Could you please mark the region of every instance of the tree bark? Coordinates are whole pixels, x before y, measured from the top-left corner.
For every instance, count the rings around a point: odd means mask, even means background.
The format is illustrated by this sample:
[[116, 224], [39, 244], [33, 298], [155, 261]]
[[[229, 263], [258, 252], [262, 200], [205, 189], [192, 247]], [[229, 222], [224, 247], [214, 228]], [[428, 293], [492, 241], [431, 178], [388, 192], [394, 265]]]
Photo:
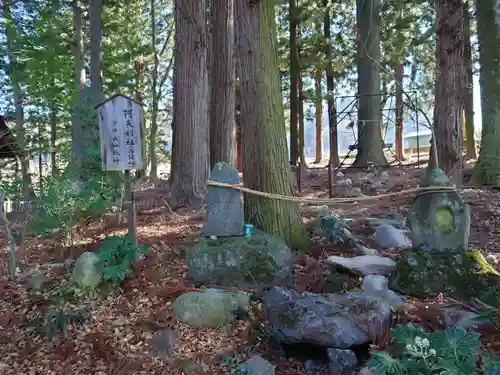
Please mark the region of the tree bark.
[[175, 60], [173, 76], [173, 82], [174, 98], [173, 102], [174, 112], [174, 151], [173, 164], [174, 172], [171, 186], [174, 205], [179, 206], [202, 207], [207, 190], [206, 183], [208, 176], [209, 163], [208, 159], [209, 107], [209, 88], [207, 66], [207, 34], [205, 24], [205, 2], [196, 0], [176, 0], [174, 4], [175, 34], [175, 48], [174, 52]]
[[217, 57], [217, 63], [213, 64], [211, 68], [210, 144], [210, 163], [212, 169], [217, 162], [232, 163], [233, 146], [235, 139], [235, 79], [234, 50], [234, 0], [212, 0], [211, 15], [212, 34], [211, 41], [211, 52], [212, 56]]
[[90, 76], [92, 92], [92, 98], [93, 104], [97, 104], [103, 101], [104, 99], [103, 85], [101, 72], [102, 62], [101, 50], [102, 36], [102, 24], [101, 20], [102, 2], [104, 0], [90, 0], [89, 8], [90, 30]]
[[21, 165], [21, 172], [23, 183], [23, 188], [25, 197], [32, 195], [33, 191], [31, 175], [29, 169], [29, 165], [28, 154], [26, 148], [25, 132], [24, 125], [25, 120], [24, 115], [24, 103], [21, 85], [21, 70], [18, 65], [16, 41], [17, 43], [17, 31], [12, 16], [10, 0], [5, 0], [3, 4], [3, 16], [6, 21], [7, 54], [10, 62], [10, 78], [12, 87], [15, 111], [15, 118], [16, 140], [20, 149], [19, 161]]
[[476, 0], [477, 25], [479, 45], [479, 62], [481, 67], [480, 74], [481, 101], [482, 121], [482, 132], [480, 152], [472, 177], [471, 182], [482, 185], [500, 185], [500, 71], [500, 50], [498, 47], [500, 44], [500, 27], [496, 22], [496, 14], [493, 10], [495, 6], [495, 1], [491, 0]]
[[358, 78], [358, 94], [359, 98], [358, 113], [358, 150], [353, 166], [358, 167], [363, 167], [371, 165], [380, 166], [388, 165], [383, 150], [381, 135], [381, 111], [380, 107], [381, 95], [380, 62], [381, 57], [380, 48], [380, 0], [356, 0], [356, 10], [358, 34], [357, 42], [358, 48], [357, 62]]
[[57, 173], [57, 156], [56, 152], [57, 130], [57, 117], [56, 108], [52, 106], [50, 115], [51, 133], [50, 141], [51, 153], [51, 173], [54, 177]]
[[299, 87], [298, 91], [299, 117], [299, 158], [301, 167], [307, 167], [305, 156], [305, 127], [304, 104], [304, 96], [303, 83], [303, 79], [302, 75], [299, 75]]
[[[241, 125], [243, 149], [243, 178], [246, 187], [263, 192], [292, 196], [292, 178], [287, 155], [285, 122], [283, 110], [283, 102], [281, 94], [277, 50], [277, 39], [274, 3], [270, 1], [261, 1], [253, 2], [237, 1], [235, 5], [238, 28], [238, 41], [237, 46], [238, 68], [241, 84]], [[310, 244], [308, 235], [302, 223], [296, 206], [288, 202], [245, 194], [245, 215], [248, 222], [265, 231], [283, 238], [287, 244], [293, 248], [302, 249], [307, 248]]]
[[[76, 93], [77, 93], [76, 97], [79, 102], [82, 103], [82, 89], [86, 87], [86, 74], [84, 64], [84, 55], [82, 22], [82, 12], [78, 0], [73, 0], [72, 4], [73, 12], [73, 55], [75, 60], [74, 71], [74, 78]], [[72, 116], [72, 157], [78, 159], [83, 156], [84, 144], [84, 137], [82, 121], [79, 117], [78, 111], [74, 108]]]
[[464, 54], [463, 27], [463, 7], [460, 0], [437, 0], [435, 4], [436, 8], [436, 72], [434, 118], [434, 130], [439, 166], [458, 186], [462, 180], [462, 157], [463, 143], [462, 126], [464, 87], [465, 83], [464, 76], [465, 71], [463, 61]]
[[398, 161], [405, 161], [403, 138], [404, 128], [404, 117], [403, 86], [403, 82], [404, 64], [399, 64], [396, 68], [395, 72], [396, 90], [396, 114], [395, 143], [395, 156]]
[[324, 5], [324, 18], [323, 20], [324, 36], [326, 43], [326, 56], [327, 62], [326, 69], [327, 91], [328, 124], [329, 132], [329, 163], [333, 166], [338, 166], [340, 163], [338, 153], [338, 139], [337, 116], [335, 105], [335, 95], [334, 97], [335, 83], [333, 73], [332, 58], [333, 60], [332, 51], [331, 28], [330, 9], [328, 5], [328, 1], [324, 0], [323, 7]]
[[322, 151], [323, 147], [322, 132], [323, 103], [321, 83], [322, 79], [322, 70], [318, 64], [315, 71], [315, 122], [316, 132], [315, 163], [320, 163], [322, 160]]
[[290, 164], [296, 166], [300, 156], [299, 136], [299, 132], [298, 128], [299, 124], [299, 108], [298, 89], [300, 76], [300, 72], [298, 50], [297, 40], [299, 28], [299, 14], [297, 4], [297, 0], [289, 0], [289, 7], [290, 37], [289, 43], [290, 53], [290, 160]]
[[474, 104], [473, 91], [473, 67], [472, 54], [471, 31], [471, 18], [469, 6], [469, 2], [465, 0], [463, 9], [464, 19], [464, 54], [466, 73], [466, 79], [464, 103], [464, 107], [465, 113], [464, 117], [465, 121], [465, 133], [466, 159], [476, 159], [477, 157], [475, 138], [474, 113], [473, 102]]
[[159, 63], [159, 59], [157, 47], [157, 24], [155, 6], [156, 8], [156, 0], [150, 0], [151, 39], [151, 47], [153, 50], [153, 70], [151, 74], [152, 76], [152, 103], [151, 124], [149, 144], [150, 175], [150, 179], [154, 181], [158, 181], [157, 164], [156, 147], [158, 128], [157, 120], [158, 114], [158, 83]]

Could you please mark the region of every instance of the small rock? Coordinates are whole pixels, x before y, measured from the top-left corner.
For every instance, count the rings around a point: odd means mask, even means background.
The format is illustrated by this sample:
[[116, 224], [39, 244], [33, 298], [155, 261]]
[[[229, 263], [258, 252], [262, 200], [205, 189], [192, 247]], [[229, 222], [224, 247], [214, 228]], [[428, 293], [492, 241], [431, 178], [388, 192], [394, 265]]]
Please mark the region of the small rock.
[[365, 292], [370, 295], [381, 299], [385, 301], [390, 305], [393, 310], [399, 310], [405, 306], [405, 302], [403, 298], [393, 291], [389, 289], [388, 284], [390, 283], [386, 277], [378, 275], [369, 275], [364, 277], [362, 287]]
[[248, 294], [240, 292], [228, 292], [215, 289], [207, 289], [206, 291], [200, 292], [192, 292], [186, 293], [177, 298], [172, 305], [173, 312], [180, 321], [186, 324], [198, 327], [217, 327], [222, 326], [234, 320], [239, 314], [248, 312], [250, 298]]
[[26, 281], [28, 289], [34, 291], [39, 291], [43, 290], [44, 285], [51, 281], [50, 280], [50, 279], [44, 275], [39, 271], [37, 271], [28, 277]]
[[112, 325], [117, 327], [120, 326], [127, 325], [125, 324], [129, 323], [128, 319], [122, 316], [120, 316], [112, 322]]
[[375, 190], [385, 189], [386, 185], [385, 182], [381, 181], [375, 181], [371, 186], [372, 189]]
[[359, 245], [357, 248], [357, 251], [363, 255], [372, 255], [379, 256], [380, 254], [376, 249], [368, 248], [364, 246]]
[[275, 375], [275, 366], [274, 366], [260, 356], [259, 355], [255, 355], [248, 360], [244, 363], [238, 366], [236, 373], [248, 375]]
[[336, 174], [336, 177], [344, 177], [344, 173], [340, 171], [339, 170]]
[[334, 192], [337, 197], [346, 198], [355, 198], [364, 196], [364, 195], [360, 188], [355, 188], [348, 186], [335, 186], [335, 190]]
[[489, 322], [482, 321], [477, 319], [478, 315], [474, 312], [457, 307], [445, 307], [441, 309], [440, 315], [444, 323], [447, 327], [454, 327], [466, 329], [476, 329], [480, 327], [487, 327]]
[[93, 288], [97, 286], [101, 281], [102, 277], [102, 272], [100, 266], [100, 259], [98, 255], [94, 253], [90, 252], [83, 252], [80, 256], [75, 263], [71, 277], [72, 282], [84, 287], [88, 287]]
[[305, 362], [306, 371], [307, 369], [310, 374], [313, 374], [318, 371], [325, 369], [326, 364], [322, 361], [318, 360], [314, 360], [310, 359]]
[[491, 264], [495, 265], [499, 263], [500, 263], [500, 258], [499, 254], [496, 254], [490, 253], [486, 255], [485, 259]]
[[371, 369], [366, 366], [360, 370], [359, 375], [376, 375], [376, 371], [373, 369]]
[[330, 348], [327, 350], [329, 361], [329, 370], [331, 374], [349, 374], [353, 371], [357, 364], [357, 360], [356, 356], [352, 350]]
[[411, 248], [412, 245], [411, 242], [402, 231], [389, 224], [383, 224], [376, 228], [374, 238], [379, 246], [385, 249], [392, 249], [397, 248], [404, 249]]
[[175, 354], [175, 348], [177, 344], [180, 337], [180, 334], [178, 330], [166, 329], [162, 329], [155, 334], [152, 341], [152, 346], [153, 354], [163, 360], [168, 361], [174, 358]]
[[352, 185], [352, 180], [349, 178], [345, 178], [347, 179], [340, 180], [336, 182], [336, 185], [339, 186], [346, 186], [351, 187]]
[[343, 268], [348, 270], [354, 274], [361, 276], [372, 275], [388, 275], [396, 269], [396, 263], [390, 258], [373, 255], [365, 255], [351, 258], [347, 258], [336, 256], [331, 256], [326, 259], [325, 263], [331, 266]]

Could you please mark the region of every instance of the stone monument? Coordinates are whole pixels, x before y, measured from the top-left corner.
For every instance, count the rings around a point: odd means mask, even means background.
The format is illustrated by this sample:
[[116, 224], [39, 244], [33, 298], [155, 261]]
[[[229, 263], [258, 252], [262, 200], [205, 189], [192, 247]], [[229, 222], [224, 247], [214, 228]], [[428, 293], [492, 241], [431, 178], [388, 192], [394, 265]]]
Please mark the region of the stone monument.
[[452, 190], [444, 190], [440, 191], [423, 191], [418, 193], [412, 206], [409, 211], [408, 216], [409, 221], [413, 238], [413, 249], [433, 253], [463, 252], [467, 251], [470, 232], [471, 219], [469, 205], [464, 202], [456, 191]]
[[[218, 237], [237, 236], [243, 235], [244, 217], [242, 200], [240, 191], [221, 187], [209, 186], [207, 197], [207, 212], [208, 216], [203, 228], [203, 235], [208, 237], [213, 235]], [[219, 162], [214, 167], [210, 175], [210, 179], [214, 181], [234, 185], [240, 184], [239, 171], [227, 163]]]

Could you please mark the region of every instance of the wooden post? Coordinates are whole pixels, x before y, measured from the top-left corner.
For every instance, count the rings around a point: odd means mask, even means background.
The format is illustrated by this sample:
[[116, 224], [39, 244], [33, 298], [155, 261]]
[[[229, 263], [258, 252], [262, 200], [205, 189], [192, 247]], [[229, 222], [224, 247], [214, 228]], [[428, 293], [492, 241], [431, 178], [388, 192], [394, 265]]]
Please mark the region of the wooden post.
[[298, 191], [301, 192], [302, 192], [302, 186], [301, 188], [302, 178], [302, 165], [299, 160], [299, 162], [297, 164], [297, 170], [296, 168], [297, 173], [296, 177], [297, 179], [297, 183]]
[[333, 171], [332, 163], [329, 163], [328, 166], [328, 176], [329, 194], [329, 198], [333, 198], [334, 197], [333, 180], [332, 175]]
[[124, 185], [125, 189], [124, 196], [125, 202], [127, 206], [127, 216], [128, 234], [133, 235], [137, 245], [137, 229], [135, 207], [135, 201], [134, 196], [132, 190], [132, 185], [130, 173], [130, 170], [124, 170]]

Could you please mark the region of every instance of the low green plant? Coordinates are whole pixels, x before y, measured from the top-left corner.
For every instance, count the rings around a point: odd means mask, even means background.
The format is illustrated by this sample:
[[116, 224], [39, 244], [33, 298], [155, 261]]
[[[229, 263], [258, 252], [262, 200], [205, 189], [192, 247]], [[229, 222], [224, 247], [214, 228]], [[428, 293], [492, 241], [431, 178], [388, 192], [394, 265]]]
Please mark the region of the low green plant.
[[76, 326], [84, 324], [89, 319], [89, 315], [83, 310], [75, 310], [69, 311], [58, 310], [47, 313], [49, 314], [36, 319], [32, 323], [40, 333], [46, 336], [50, 340], [51, 340], [60, 335], [66, 335], [67, 330], [70, 325]]
[[[396, 350], [394, 356], [387, 352], [372, 352], [372, 358], [367, 365], [374, 370], [376, 375], [429, 375], [433, 374], [450, 375], [478, 374], [477, 362], [482, 357], [480, 351], [480, 334], [473, 332], [468, 332], [460, 328], [447, 328], [441, 332], [427, 333], [422, 329], [409, 324], [391, 330], [391, 336], [396, 346]], [[484, 374], [489, 375], [497, 374], [498, 361], [494, 358], [489, 357], [488, 365], [484, 366]]]
[[97, 254], [103, 263], [103, 278], [112, 282], [115, 283], [122, 281], [133, 273], [133, 264], [140, 254], [144, 254], [149, 250], [145, 247], [137, 246], [134, 236], [128, 235], [125, 236], [112, 236], [108, 237], [101, 242], [101, 247]]

